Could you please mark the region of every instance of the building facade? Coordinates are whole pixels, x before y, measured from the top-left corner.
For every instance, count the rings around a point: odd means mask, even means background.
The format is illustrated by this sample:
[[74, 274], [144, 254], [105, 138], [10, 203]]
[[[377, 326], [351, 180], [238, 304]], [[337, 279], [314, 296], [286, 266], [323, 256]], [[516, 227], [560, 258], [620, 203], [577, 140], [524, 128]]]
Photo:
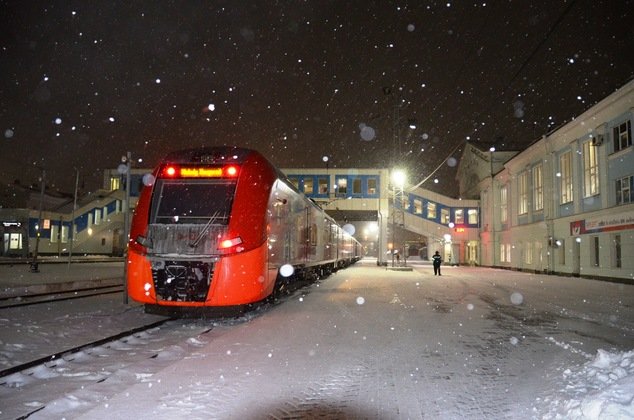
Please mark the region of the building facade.
[[632, 146], [632, 122], [634, 118], [634, 80], [630, 82], [573, 120], [541, 138], [526, 149], [505, 161], [502, 169], [487, 176], [475, 176], [484, 166], [492, 167], [497, 157], [494, 151], [487, 152], [466, 147], [459, 172], [459, 178], [474, 176], [480, 181], [470, 184], [463, 194], [473, 194], [474, 189], [479, 191], [482, 212], [481, 245], [481, 264], [487, 266], [597, 278], [617, 279], [628, 282], [634, 281], [634, 259], [626, 257], [634, 256], [634, 150]]

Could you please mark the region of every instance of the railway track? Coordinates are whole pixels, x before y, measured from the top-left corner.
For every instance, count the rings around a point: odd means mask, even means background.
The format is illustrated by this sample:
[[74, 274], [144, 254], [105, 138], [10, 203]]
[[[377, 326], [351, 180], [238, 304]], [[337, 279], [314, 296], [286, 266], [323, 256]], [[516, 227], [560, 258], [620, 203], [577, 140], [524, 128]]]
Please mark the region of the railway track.
[[51, 293], [27, 294], [16, 296], [6, 297], [0, 298], [0, 309], [40, 304], [88, 297], [116, 293], [123, 293], [123, 285], [106, 285], [104, 286], [95, 286], [86, 288], [55, 292]]
[[[47, 368], [54, 368], [58, 362], [62, 360], [71, 362], [73, 354], [92, 348], [105, 345], [105, 344], [119, 340], [126, 342], [125, 337], [131, 337], [135, 334], [158, 327], [171, 320], [171, 318], [167, 318], [150, 324], [131, 329], [84, 344], [49, 355], [18, 365], [6, 369], [0, 370], [0, 386], [7, 386], [6, 378], [14, 373], [23, 372], [40, 365], [45, 364]], [[30, 373], [24, 372], [28, 375]]]

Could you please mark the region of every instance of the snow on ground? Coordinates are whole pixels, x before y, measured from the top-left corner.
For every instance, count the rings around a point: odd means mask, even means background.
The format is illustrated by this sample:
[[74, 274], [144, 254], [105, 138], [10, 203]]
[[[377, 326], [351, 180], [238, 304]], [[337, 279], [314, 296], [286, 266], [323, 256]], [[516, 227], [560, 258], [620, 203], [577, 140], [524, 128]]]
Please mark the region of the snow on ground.
[[[378, 418], [382, 419], [421, 418], [580, 418], [634, 418], [634, 286], [587, 280], [467, 267], [445, 268], [441, 279], [432, 275], [430, 267], [419, 267], [413, 272], [387, 271], [371, 262], [354, 266], [297, 292], [276, 305], [260, 309], [231, 321], [178, 320], [141, 336], [82, 354], [56, 368], [35, 368], [30, 376], [16, 374], [10, 387], [0, 389], [0, 417], [5, 418], [10, 405], [20, 406], [24, 412], [39, 410], [29, 418], [135, 418], [142, 419], [201, 418]], [[27, 335], [16, 332], [30, 315], [4, 311], [0, 325], [0, 349], [6, 354], [37, 345], [61, 346], [66, 335], [60, 317], [39, 317]], [[106, 335], [116, 322], [101, 323], [100, 332]], [[134, 319], [145, 316], [136, 309], [124, 312]], [[89, 313], [81, 311], [82, 326], [88, 329]], [[56, 386], [59, 377], [64, 377], [63, 387]], [[104, 314], [104, 308], [95, 308], [96, 314]]]
[[550, 407], [550, 412], [543, 417], [550, 419], [554, 418], [577, 419], [619, 419], [634, 418], [634, 351], [612, 353], [599, 348], [595, 357], [590, 361], [579, 367], [570, 368], [565, 370], [562, 378], [565, 385], [564, 397], [548, 398], [547, 401]]

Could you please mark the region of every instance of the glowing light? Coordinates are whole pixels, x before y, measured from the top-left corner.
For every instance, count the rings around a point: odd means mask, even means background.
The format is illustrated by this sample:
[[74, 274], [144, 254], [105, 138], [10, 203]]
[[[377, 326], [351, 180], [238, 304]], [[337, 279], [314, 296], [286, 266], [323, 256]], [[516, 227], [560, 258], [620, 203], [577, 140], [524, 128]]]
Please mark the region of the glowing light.
[[399, 169], [395, 169], [392, 174], [392, 180], [397, 187], [402, 188], [405, 184], [407, 177], [405, 171]]
[[228, 239], [221, 241], [218, 247], [220, 249], [227, 249], [240, 244], [242, 243], [242, 241], [240, 237], [236, 237], [234, 238]]
[[231, 176], [232, 177], [236, 176], [238, 172], [238, 168], [235, 166], [228, 166], [225, 171], [227, 175]]

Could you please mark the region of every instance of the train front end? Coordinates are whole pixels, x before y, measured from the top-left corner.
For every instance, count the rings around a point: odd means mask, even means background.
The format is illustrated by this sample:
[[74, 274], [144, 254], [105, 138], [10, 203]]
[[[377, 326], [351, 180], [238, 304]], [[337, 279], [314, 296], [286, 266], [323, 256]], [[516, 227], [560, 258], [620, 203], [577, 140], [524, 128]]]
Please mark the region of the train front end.
[[207, 148], [172, 153], [153, 173], [154, 183], [143, 188], [131, 225], [128, 258], [128, 293], [131, 298], [146, 305], [147, 310], [155, 312], [161, 307], [221, 307], [240, 306], [260, 301], [271, 293], [275, 279], [269, 279], [267, 270], [266, 209], [272, 184], [275, 180], [275, 172], [270, 163], [257, 152], [233, 148]]

